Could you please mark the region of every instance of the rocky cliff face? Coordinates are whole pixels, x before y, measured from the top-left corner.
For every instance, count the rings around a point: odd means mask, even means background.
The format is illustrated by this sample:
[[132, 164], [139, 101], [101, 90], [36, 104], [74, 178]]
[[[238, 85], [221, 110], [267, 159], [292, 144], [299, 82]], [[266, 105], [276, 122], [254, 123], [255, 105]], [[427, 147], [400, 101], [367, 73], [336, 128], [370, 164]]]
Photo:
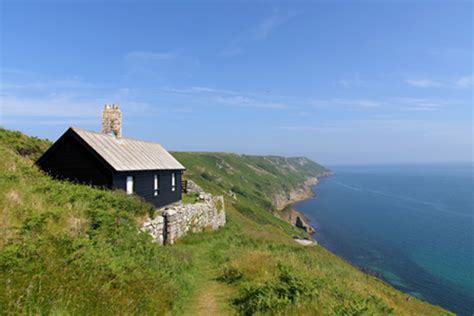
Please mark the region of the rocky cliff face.
[[285, 219], [289, 222], [294, 226], [295, 226], [303, 230], [307, 233], [311, 235], [315, 233], [315, 230], [308, 219], [300, 212], [294, 209], [291, 209], [287, 218]]
[[318, 183], [318, 179], [315, 177], [308, 177], [302, 184], [302, 185], [290, 191], [286, 192], [280, 192], [275, 194], [272, 199], [273, 204], [277, 210], [282, 210], [289, 205], [294, 203], [308, 198], [314, 195], [311, 189], [313, 185], [315, 185]]
[[[312, 186], [316, 185], [318, 183], [318, 179], [315, 177], [308, 177], [301, 186], [294, 189], [288, 192], [282, 192], [275, 194], [272, 200], [273, 204], [278, 211], [282, 211], [288, 206], [299, 201], [304, 200], [313, 196]], [[293, 208], [284, 212], [277, 212], [276, 215], [284, 220], [301, 229], [311, 235], [315, 233], [315, 229], [311, 225], [308, 220], [303, 214]], [[326, 174], [323, 176], [327, 176]]]

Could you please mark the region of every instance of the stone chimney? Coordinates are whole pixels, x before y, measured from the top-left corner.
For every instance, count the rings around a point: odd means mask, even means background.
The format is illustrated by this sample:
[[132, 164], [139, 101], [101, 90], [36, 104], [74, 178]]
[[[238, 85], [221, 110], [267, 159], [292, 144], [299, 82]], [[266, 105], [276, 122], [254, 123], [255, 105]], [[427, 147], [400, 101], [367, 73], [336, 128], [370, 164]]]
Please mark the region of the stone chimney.
[[115, 137], [120, 138], [122, 135], [122, 114], [118, 106], [114, 104], [111, 106], [106, 104], [102, 112], [101, 119], [101, 123], [102, 133], [115, 136]]

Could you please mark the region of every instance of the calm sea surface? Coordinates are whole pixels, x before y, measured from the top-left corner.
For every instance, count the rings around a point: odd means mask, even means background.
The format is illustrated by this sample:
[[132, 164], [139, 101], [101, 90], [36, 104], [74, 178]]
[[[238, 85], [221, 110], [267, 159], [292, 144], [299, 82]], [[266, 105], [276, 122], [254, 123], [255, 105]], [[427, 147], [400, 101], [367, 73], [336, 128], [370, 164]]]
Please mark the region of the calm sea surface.
[[473, 167], [470, 163], [448, 164], [339, 167], [333, 168], [337, 175], [322, 179], [319, 185], [314, 187], [317, 197], [295, 204], [296, 208], [306, 214], [316, 229], [315, 239], [326, 248], [364, 270], [373, 272], [396, 288], [438, 305], [462, 315], [474, 315], [474, 242]]

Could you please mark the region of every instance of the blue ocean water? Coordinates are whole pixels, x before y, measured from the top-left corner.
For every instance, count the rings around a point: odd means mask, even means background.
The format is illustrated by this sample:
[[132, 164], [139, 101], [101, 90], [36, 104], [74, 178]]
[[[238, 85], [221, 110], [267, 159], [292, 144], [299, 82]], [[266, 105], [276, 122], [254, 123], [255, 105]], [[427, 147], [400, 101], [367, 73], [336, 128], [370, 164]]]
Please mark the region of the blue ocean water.
[[340, 167], [333, 168], [335, 176], [321, 179], [320, 184], [314, 187], [316, 197], [296, 204], [295, 208], [303, 212], [311, 221], [316, 230], [315, 239], [327, 249], [365, 271], [370, 271], [386, 281], [396, 288], [462, 315], [474, 315], [474, 243], [473, 166], [469, 163], [457, 163], [455, 164], [440, 164]]

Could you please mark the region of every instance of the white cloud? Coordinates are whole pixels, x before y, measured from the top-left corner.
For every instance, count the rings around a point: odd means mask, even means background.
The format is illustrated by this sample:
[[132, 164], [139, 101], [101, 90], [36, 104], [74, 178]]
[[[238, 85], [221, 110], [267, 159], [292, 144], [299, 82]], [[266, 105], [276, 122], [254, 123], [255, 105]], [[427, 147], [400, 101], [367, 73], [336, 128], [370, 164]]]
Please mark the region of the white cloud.
[[318, 99], [310, 101], [310, 104], [317, 107], [342, 107], [358, 109], [379, 109], [397, 111], [434, 111], [453, 106], [458, 106], [463, 104], [463, 102], [459, 100], [453, 99], [420, 98], [404, 97], [385, 97], [387, 98], [373, 99]]
[[462, 102], [458, 100], [450, 99], [419, 98], [400, 97], [396, 98], [392, 98], [388, 101], [401, 109], [401, 110], [406, 111], [406, 110], [411, 111], [415, 110], [420, 111], [432, 111], [452, 106], [456, 106], [462, 104]]
[[193, 87], [180, 88], [176, 88], [166, 87], [160, 89], [164, 91], [172, 93], [181, 94], [238, 94], [238, 92], [233, 91], [229, 90], [217, 89], [209, 87], [197, 86], [191, 86]]
[[262, 20], [260, 22], [257, 26], [254, 31], [256, 39], [263, 39], [267, 37], [273, 30], [287, 22], [291, 19], [298, 15], [300, 13], [281, 14], [278, 10], [274, 10], [271, 15], [266, 17]]
[[106, 103], [111, 103], [110, 100], [119, 100], [125, 104], [120, 108], [128, 115], [137, 115], [149, 113], [151, 108], [148, 103], [136, 102], [128, 102], [117, 94], [113, 97], [103, 98], [83, 98], [70, 94], [50, 94], [50, 95], [39, 97], [29, 97], [5, 95], [0, 95], [0, 124], [4, 120], [14, 120], [20, 118], [36, 118], [42, 121], [49, 121], [66, 119], [80, 122], [86, 120], [96, 120], [98, 123], [102, 107]]
[[130, 59], [141, 60], [151, 61], [166, 60], [171, 60], [176, 58], [177, 54], [173, 52], [163, 52], [143, 51], [133, 51], [126, 54], [126, 58]]
[[244, 50], [243, 49], [242, 47], [236, 46], [229, 46], [221, 51], [219, 55], [224, 56], [232, 56], [242, 54]]
[[359, 73], [355, 73], [355, 74], [346, 75], [337, 81], [336, 80], [336, 84], [342, 86], [346, 88], [355, 87], [367, 86], [368, 85], [366, 81], [361, 79]]
[[229, 106], [242, 107], [264, 108], [269, 109], [284, 109], [289, 107], [286, 104], [268, 101], [260, 100], [244, 96], [240, 96], [222, 97], [216, 97], [215, 102], [222, 104]]
[[408, 79], [404, 81], [410, 85], [416, 87], [425, 88], [434, 87], [438, 87], [442, 85], [441, 83], [428, 79], [420, 79], [418, 80]]
[[88, 83], [78, 79], [72, 78], [74, 79], [51, 80], [40, 82], [42, 81], [23, 82], [19, 83], [1, 82], [0, 87], [3, 91], [11, 90], [18, 91], [22, 90], [27, 91], [31, 91], [48, 90], [48, 91], [60, 89], [88, 89], [95, 88], [95, 84]]
[[351, 128], [349, 128], [344, 124], [331, 124], [329, 125], [325, 124], [321, 124], [323, 125], [313, 126], [298, 125], [290, 126], [282, 126], [276, 127], [279, 129], [292, 132], [317, 133], [336, 133], [346, 131]]
[[288, 104], [280, 101], [275, 101], [275, 99], [281, 99], [281, 96], [275, 96], [270, 100], [268, 95], [266, 95], [255, 93], [229, 90], [198, 86], [192, 86], [194, 87], [182, 88], [173, 88], [167, 87], [160, 89], [166, 93], [169, 93], [191, 97], [195, 100], [196, 98], [200, 98], [202, 102], [209, 104], [220, 104], [235, 107], [259, 108], [274, 109], [284, 109], [289, 108]]
[[407, 133], [411, 135], [423, 136], [429, 134], [433, 135], [456, 130], [461, 135], [470, 129], [468, 125], [461, 125], [449, 123], [431, 121], [426, 119], [401, 119], [388, 118], [386, 119], [368, 119], [332, 121], [323, 122], [313, 125], [277, 126], [278, 129], [294, 132], [323, 133], [340, 133], [344, 135], [351, 135], [359, 132], [377, 137], [382, 133], [392, 134], [396, 136], [400, 133]]
[[0, 100], [2, 111], [2, 116], [6, 117], [13, 116], [29, 117], [56, 118], [85, 118], [98, 117], [100, 114], [100, 104], [98, 100], [81, 101], [69, 95], [51, 95], [47, 97], [28, 97], [6, 96], [0, 96]]
[[473, 77], [471, 74], [470, 76], [466, 76], [462, 77], [457, 80], [456, 79], [455, 85], [460, 88], [471, 88], [473, 85]]
[[473, 85], [473, 75], [467, 75], [454, 80], [453, 79], [441, 81], [428, 79], [409, 79], [405, 80], [406, 83], [412, 86], [420, 88], [432, 88], [436, 87], [451, 88], [455, 88], [462, 89], [471, 88]]
[[334, 99], [316, 99], [311, 101], [310, 103], [315, 106], [342, 106], [360, 108], [373, 108], [381, 106], [382, 102], [377, 100], [363, 99], [344, 99], [336, 98]]
[[299, 12], [282, 13], [277, 10], [273, 10], [271, 14], [262, 19], [257, 25], [247, 30], [242, 34], [238, 37], [231, 40], [229, 44], [218, 54], [221, 56], [232, 56], [242, 54], [246, 45], [253, 41], [257, 41], [265, 39], [279, 27], [286, 23], [301, 13]]

